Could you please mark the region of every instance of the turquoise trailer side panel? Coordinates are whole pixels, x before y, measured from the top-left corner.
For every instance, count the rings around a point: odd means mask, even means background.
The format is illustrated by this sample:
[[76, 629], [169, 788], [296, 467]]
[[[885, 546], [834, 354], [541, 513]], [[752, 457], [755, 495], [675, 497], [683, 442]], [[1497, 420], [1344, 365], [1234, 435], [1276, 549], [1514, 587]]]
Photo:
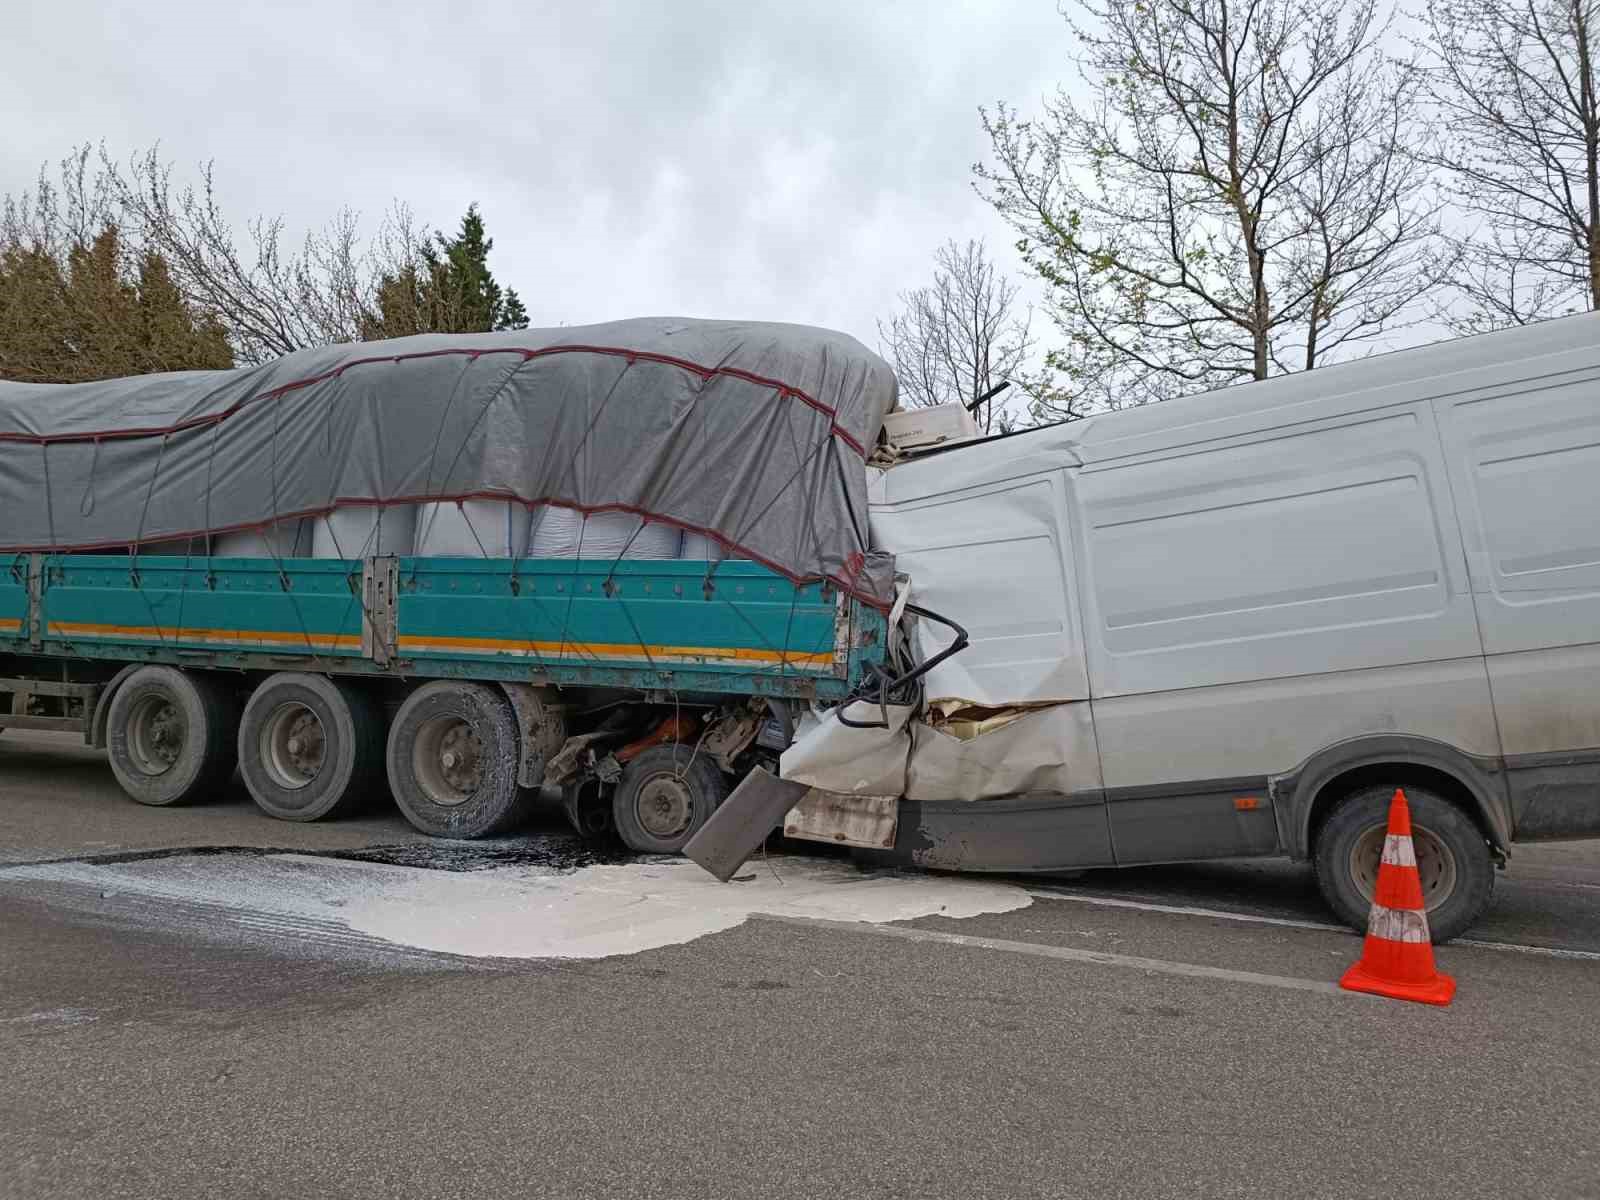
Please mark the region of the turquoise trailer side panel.
[[361, 563], [338, 560], [201, 558], [104, 556], [53, 556], [46, 560], [43, 600], [43, 652], [71, 654], [86, 647], [160, 648], [177, 651], [232, 650], [326, 657], [359, 657], [361, 653]]
[[0, 561], [0, 650], [26, 644], [27, 636], [29, 555], [16, 555]]
[[708, 575], [705, 564], [685, 561], [409, 559], [371, 561], [396, 575], [393, 620], [363, 621], [363, 560], [193, 558], [62, 555], [43, 558], [40, 646], [28, 644], [27, 558], [0, 582], [0, 648], [36, 655], [262, 670], [295, 669], [409, 677], [456, 677], [665, 691], [841, 698], [885, 648], [884, 616], [817, 584], [798, 587], [754, 562], [725, 562]]
[[680, 561], [538, 560], [512, 562], [480, 559], [401, 559], [399, 571], [398, 652], [404, 658], [461, 660], [522, 659], [545, 665], [635, 667], [669, 672], [685, 667], [738, 676], [785, 675], [844, 679], [848, 667], [846, 647], [838, 648], [840, 600], [817, 584], [797, 587], [755, 563], [722, 563], [708, 579], [704, 563]]

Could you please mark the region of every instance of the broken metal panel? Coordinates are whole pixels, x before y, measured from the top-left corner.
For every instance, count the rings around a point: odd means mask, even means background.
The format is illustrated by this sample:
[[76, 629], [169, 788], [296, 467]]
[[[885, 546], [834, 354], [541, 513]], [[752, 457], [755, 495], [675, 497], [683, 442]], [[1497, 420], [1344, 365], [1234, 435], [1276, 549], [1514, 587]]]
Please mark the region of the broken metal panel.
[[906, 797], [913, 800], [966, 801], [1031, 793], [1068, 793], [1100, 788], [1100, 774], [1088, 702], [1039, 707], [1003, 709], [955, 708], [956, 720], [944, 719], [943, 728], [918, 721], [911, 725], [912, 752], [908, 763]]
[[810, 788], [786, 817], [783, 830], [786, 837], [868, 849], [893, 849], [898, 823], [899, 802], [891, 797], [849, 796]]
[[758, 766], [751, 771], [684, 848], [684, 854], [723, 882], [727, 882], [784, 819], [785, 815], [806, 792], [806, 787], [773, 776]]
[[859, 723], [882, 722], [884, 707], [857, 700], [818, 719], [808, 715], [797, 732], [795, 741], [780, 758], [783, 779], [844, 794], [898, 797], [905, 793], [907, 779], [906, 764], [913, 745], [909, 728], [913, 708], [908, 705], [887, 705], [888, 727], [852, 727], [840, 721], [841, 710], [847, 719]]

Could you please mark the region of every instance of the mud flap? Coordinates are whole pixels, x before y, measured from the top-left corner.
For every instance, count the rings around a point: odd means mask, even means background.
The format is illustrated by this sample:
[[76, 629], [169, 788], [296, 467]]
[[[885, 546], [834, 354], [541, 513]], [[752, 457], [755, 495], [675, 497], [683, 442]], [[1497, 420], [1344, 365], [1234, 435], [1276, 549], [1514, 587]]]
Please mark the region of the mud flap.
[[753, 769], [685, 846], [682, 852], [722, 882], [730, 879], [809, 790], [806, 785], [780, 779], [759, 767]]

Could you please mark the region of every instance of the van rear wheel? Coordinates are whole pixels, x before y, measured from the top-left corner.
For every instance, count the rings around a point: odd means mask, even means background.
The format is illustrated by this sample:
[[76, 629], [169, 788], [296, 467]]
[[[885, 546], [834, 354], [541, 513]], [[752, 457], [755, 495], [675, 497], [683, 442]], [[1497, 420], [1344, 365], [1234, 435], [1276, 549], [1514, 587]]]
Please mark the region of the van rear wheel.
[[[1491, 899], [1496, 870], [1489, 843], [1471, 818], [1458, 807], [1427, 789], [1403, 785], [1411, 815], [1414, 845], [1430, 932], [1435, 942], [1445, 942], [1462, 934], [1479, 918]], [[1387, 828], [1387, 815], [1396, 785], [1381, 785], [1356, 792], [1340, 801], [1318, 831], [1313, 856], [1318, 884], [1327, 903], [1340, 918], [1359, 931], [1366, 930]]]

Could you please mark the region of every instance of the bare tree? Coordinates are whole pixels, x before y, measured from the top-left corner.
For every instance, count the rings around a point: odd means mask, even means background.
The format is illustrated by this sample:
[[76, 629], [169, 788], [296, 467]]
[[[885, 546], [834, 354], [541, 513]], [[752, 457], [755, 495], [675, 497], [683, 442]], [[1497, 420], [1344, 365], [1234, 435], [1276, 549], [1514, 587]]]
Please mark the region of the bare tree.
[[[951, 240], [936, 250], [933, 284], [900, 294], [901, 311], [886, 324], [879, 321], [879, 333], [900, 382], [902, 399], [916, 408], [957, 402], [969, 407], [1005, 380], [1031, 392], [1037, 388], [1027, 369], [1033, 342], [1030, 332], [1031, 314], [1019, 301], [1018, 286], [995, 268], [981, 241], [969, 240], [963, 245]], [[1004, 429], [1013, 418], [991, 398], [974, 411], [981, 428], [988, 433], [998, 420]]]
[[297, 248], [286, 241], [283, 218], [258, 217], [248, 224], [248, 245], [242, 249], [216, 195], [212, 163], [201, 165], [199, 185], [174, 186], [171, 167], [154, 147], [132, 159], [126, 172], [101, 149], [103, 183], [146, 244], [166, 258], [186, 300], [227, 327], [241, 363], [257, 363], [307, 346], [358, 340], [374, 305], [378, 279], [413, 266], [425, 241], [406, 207], [398, 204], [385, 218], [371, 249], [362, 245], [357, 214], [346, 207], [323, 230], [309, 234]]
[[1017, 230], [1025, 259], [1051, 289], [1051, 312], [1073, 372], [1113, 407], [1286, 370], [1312, 368], [1402, 326], [1448, 268], [1433, 249], [1438, 222], [1425, 165], [1405, 153], [1406, 115], [1415, 100], [1416, 80], [1376, 49], [1386, 27], [1371, 0], [1088, 0], [1073, 26], [1083, 48], [1076, 63], [1093, 99], [1081, 104], [1062, 88], [1034, 120], [1003, 104], [982, 113], [994, 160], [975, 168], [977, 188]]
[[116, 225], [120, 211], [103, 175], [90, 169], [93, 148], [86, 145], [75, 149], [59, 162], [55, 179], [46, 167], [41, 167], [33, 190], [6, 195], [0, 210], [0, 244], [8, 248], [30, 247], [63, 261], [73, 248], [88, 246], [107, 225]]
[[1595, 0], [1429, 0], [1425, 14], [1431, 37], [1421, 43], [1429, 57], [1422, 71], [1444, 140], [1425, 160], [1447, 170], [1450, 198], [1470, 225], [1458, 240], [1464, 263], [1457, 288], [1465, 304], [1446, 311], [1453, 324], [1465, 331], [1519, 324], [1568, 312], [1600, 308], [1600, 105], [1594, 56], [1600, 31], [1600, 4]]

